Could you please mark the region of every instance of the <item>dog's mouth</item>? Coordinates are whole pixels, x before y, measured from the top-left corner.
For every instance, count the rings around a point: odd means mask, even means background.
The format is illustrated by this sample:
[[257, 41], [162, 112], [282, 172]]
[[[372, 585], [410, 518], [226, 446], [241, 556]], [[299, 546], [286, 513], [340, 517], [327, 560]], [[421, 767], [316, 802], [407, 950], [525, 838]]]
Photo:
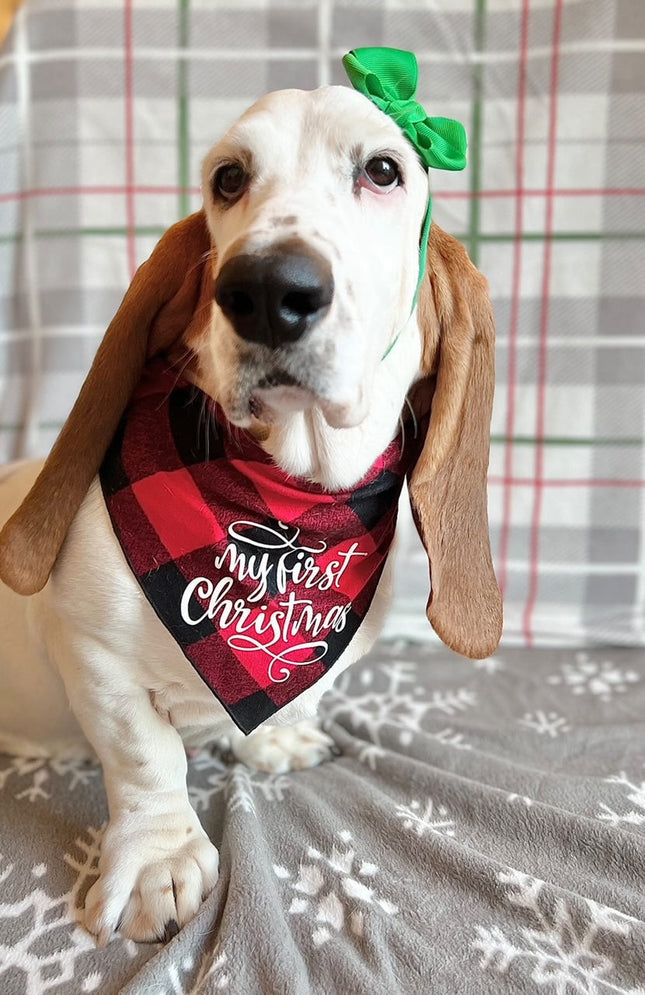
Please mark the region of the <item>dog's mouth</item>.
[[365, 418], [367, 406], [367, 392], [362, 382], [344, 396], [338, 389], [338, 377], [320, 357], [315, 360], [292, 362], [292, 356], [284, 357], [287, 362], [280, 362], [281, 357], [271, 357], [272, 361], [267, 363], [267, 357], [250, 354], [238, 363], [236, 384], [230, 392], [224, 406], [230, 420], [241, 427], [249, 427], [252, 421], [261, 422], [268, 426], [281, 424], [293, 414], [318, 409], [332, 428], [354, 427]]
[[266, 390], [283, 386], [294, 386], [301, 387], [303, 386], [294, 376], [283, 370], [277, 370], [262, 377], [257, 385], [257, 389], [262, 390]]
[[354, 404], [344, 404], [334, 402], [321, 396], [311, 388], [290, 375], [272, 375], [263, 378], [249, 395], [248, 404], [249, 413], [256, 419], [270, 425], [280, 422], [284, 416], [297, 411], [305, 411], [318, 407], [331, 428], [349, 428], [361, 423], [365, 415], [366, 399], [362, 391]]
[[282, 415], [298, 410], [303, 410], [312, 407], [316, 400], [315, 396], [312, 390], [293, 375], [283, 370], [275, 370], [262, 376], [248, 394], [248, 405], [250, 414], [254, 417], [269, 424], [279, 421]]

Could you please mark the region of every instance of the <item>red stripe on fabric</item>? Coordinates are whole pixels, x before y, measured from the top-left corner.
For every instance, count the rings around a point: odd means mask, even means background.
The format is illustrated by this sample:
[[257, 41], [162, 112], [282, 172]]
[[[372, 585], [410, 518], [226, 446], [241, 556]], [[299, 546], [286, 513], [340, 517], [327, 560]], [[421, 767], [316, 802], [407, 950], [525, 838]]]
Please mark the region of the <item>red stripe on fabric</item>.
[[[245, 696], [258, 688], [266, 691], [273, 685], [268, 672], [272, 651], [278, 653], [288, 648], [282, 641], [268, 651], [257, 644], [262, 642], [262, 637], [252, 630], [241, 634], [229, 634], [235, 641], [233, 647], [228, 643], [229, 632], [219, 629], [219, 635], [232, 653], [238, 665], [235, 671], [235, 680], [231, 682], [229, 674], [225, 672], [215, 679], [211, 673], [211, 679], [218, 692], [224, 696], [227, 703], [231, 704], [240, 699], [240, 676], [246, 674], [257, 688], [249, 691], [246, 679], [243, 684], [246, 689]], [[209, 675], [208, 664], [205, 660], [203, 665], [207, 678]], [[271, 611], [269, 605], [263, 604], [262, 609]], [[300, 655], [306, 657], [306, 651], [302, 651]], [[215, 673], [222, 668], [216, 665]], [[193, 651], [193, 647], [189, 647], [189, 653]]]
[[568, 188], [548, 189], [520, 188], [506, 189], [473, 191], [468, 190], [458, 191], [449, 191], [433, 190], [433, 198], [454, 199], [475, 197], [484, 199], [491, 198], [511, 198], [520, 194], [523, 198], [536, 197], [544, 197], [567, 196], [573, 197], [596, 196], [606, 197], [615, 196], [645, 196], [645, 188]]
[[267, 689], [267, 693], [275, 704], [279, 708], [294, 698], [316, 682], [327, 671], [322, 660], [315, 663], [310, 663], [305, 666], [291, 668], [288, 680], [282, 683], [273, 683]]
[[[603, 478], [589, 479], [543, 478], [540, 483], [541, 488], [554, 487], [590, 487], [613, 488], [645, 488], [645, 480], [639, 479], [621, 479]], [[496, 476], [489, 476], [488, 481], [489, 486], [534, 487], [536, 482], [534, 478], [527, 478]]]
[[333, 495], [324, 493], [318, 494], [310, 490], [299, 490], [279, 467], [264, 463], [255, 463], [250, 460], [240, 460], [232, 459], [228, 462], [241, 474], [251, 482], [273, 516], [282, 522], [291, 522], [297, 519], [312, 508], [322, 504], [334, 504], [336, 499]]
[[171, 557], [174, 561], [186, 554], [226, 539], [226, 533], [206, 503], [202, 494], [186, 468], [180, 470], [156, 473], [132, 484], [132, 490], [140, 506]]
[[134, 150], [134, 120], [133, 75], [132, 0], [124, 0], [124, 18], [125, 106], [125, 126], [126, 150], [125, 161], [126, 183], [125, 191], [126, 203], [127, 249], [128, 266], [131, 279], [136, 271], [136, 235], [135, 189], [134, 182], [135, 173]]
[[557, 127], [557, 105], [562, 13], [563, 0], [555, 0], [552, 49], [548, 149], [547, 188], [544, 253], [541, 315], [540, 324], [537, 395], [537, 410], [535, 460], [535, 489], [533, 515], [531, 529], [529, 587], [523, 621], [525, 639], [528, 647], [533, 646], [532, 620], [538, 592], [539, 580], [539, 548], [544, 472], [544, 446], [547, 372], [550, 293], [552, 260], [554, 199], [552, 194], [555, 178]]
[[112, 523], [133, 572], [137, 578], [167, 564], [171, 557], [163, 542], [138, 501], [131, 487], [125, 487], [106, 500]]
[[[516, 172], [517, 191], [515, 205], [515, 236], [513, 266], [512, 301], [509, 330], [508, 365], [508, 388], [505, 449], [504, 460], [504, 479], [511, 479], [513, 475], [513, 438], [515, 422], [515, 396], [517, 385], [517, 367], [522, 259], [524, 154], [525, 134], [526, 82], [528, 55], [528, 39], [530, 0], [524, 0], [520, 32], [520, 57], [518, 81], [517, 139]], [[512, 491], [510, 487], [505, 487], [503, 495], [502, 528], [499, 554], [500, 572], [499, 581], [503, 598], [507, 581], [508, 552], [512, 511]]]
[[31, 197], [62, 196], [105, 196], [112, 195], [123, 196], [128, 190], [137, 195], [163, 195], [176, 196], [182, 193], [199, 195], [201, 191], [199, 187], [184, 188], [172, 186], [138, 186], [126, 187], [122, 185], [111, 185], [107, 186], [89, 186], [37, 188], [0, 194], [0, 203], [27, 199]]
[[[334, 573], [336, 578], [334, 588], [352, 602], [356, 600], [375, 574], [383, 568], [384, 557], [375, 546], [373, 538], [368, 531], [352, 539], [347, 539], [330, 549], [317, 559], [317, 564], [323, 572], [330, 564], [335, 564]], [[350, 557], [350, 551], [355, 543], [356, 548]]]
[[[218, 631], [203, 640], [183, 649], [200, 676], [214, 692], [227, 706], [231, 706], [260, 690], [261, 685], [257, 682], [226, 643], [226, 641]], [[264, 667], [266, 680], [267, 664], [265, 660]]]
[[[63, 196], [104, 196], [115, 195], [122, 196], [128, 192], [134, 195], [161, 195], [176, 196], [186, 193], [197, 196], [201, 194], [200, 187], [160, 186], [132, 185], [127, 186], [119, 185], [36, 188], [0, 193], [0, 203], [25, 200], [32, 197]], [[434, 190], [432, 198], [447, 199], [493, 198], [540, 197], [582, 197], [645, 196], [645, 188], [606, 188], [572, 189], [562, 188], [550, 190], [516, 188], [505, 190], [455, 191]]]

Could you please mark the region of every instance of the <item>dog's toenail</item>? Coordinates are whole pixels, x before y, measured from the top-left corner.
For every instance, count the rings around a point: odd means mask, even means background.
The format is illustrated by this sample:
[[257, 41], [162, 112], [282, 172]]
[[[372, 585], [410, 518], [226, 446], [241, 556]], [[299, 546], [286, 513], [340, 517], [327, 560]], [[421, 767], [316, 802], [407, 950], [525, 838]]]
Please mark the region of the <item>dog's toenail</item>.
[[167, 922], [165, 928], [163, 938], [163, 942], [167, 943], [177, 935], [179, 931], [179, 926], [176, 920], [173, 919]]

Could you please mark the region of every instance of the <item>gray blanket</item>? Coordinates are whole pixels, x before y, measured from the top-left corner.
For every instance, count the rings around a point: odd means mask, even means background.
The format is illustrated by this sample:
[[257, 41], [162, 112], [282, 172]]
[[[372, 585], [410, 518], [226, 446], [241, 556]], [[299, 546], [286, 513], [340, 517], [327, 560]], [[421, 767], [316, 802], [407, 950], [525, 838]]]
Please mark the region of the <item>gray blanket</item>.
[[220, 884], [191, 923], [165, 947], [114, 940], [100, 951], [81, 927], [79, 907], [93, 879], [106, 808], [100, 772], [93, 766], [0, 758], [0, 991], [5, 995], [67, 995], [90, 992], [165, 995], [226, 992], [230, 995], [402, 995], [498, 995], [506, 992], [551, 995], [645, 994], [645, 669], [642, 650], [501, 651], [498, 657], [477, 664], [420, 646], [383, 644], [362, 664], [351, 669], [324, 700], [324, 713], [340, 755], [317, 769], [280, 776], [258, 774], [215, 753], [202, 752], [190, 761], [191, 797], [209, 833], [221, 848]]

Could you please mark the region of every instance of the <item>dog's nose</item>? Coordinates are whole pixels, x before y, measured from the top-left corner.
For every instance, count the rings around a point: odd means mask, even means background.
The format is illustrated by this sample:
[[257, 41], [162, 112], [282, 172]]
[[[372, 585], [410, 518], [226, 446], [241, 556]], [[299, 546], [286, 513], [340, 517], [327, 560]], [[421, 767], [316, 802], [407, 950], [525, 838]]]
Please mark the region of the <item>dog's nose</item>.
[[334, 286], [330, 263], [321, 255], [308, 247], [305, 251], [276, 250], [265, 254], [240, 254], [229, 259], [221, 269], [215, 284], [215, 300], [232, 324], [237, 334], [245, 340], [266, 345], [273, 348], [298, 339], [327, 313], [332, 300]]

